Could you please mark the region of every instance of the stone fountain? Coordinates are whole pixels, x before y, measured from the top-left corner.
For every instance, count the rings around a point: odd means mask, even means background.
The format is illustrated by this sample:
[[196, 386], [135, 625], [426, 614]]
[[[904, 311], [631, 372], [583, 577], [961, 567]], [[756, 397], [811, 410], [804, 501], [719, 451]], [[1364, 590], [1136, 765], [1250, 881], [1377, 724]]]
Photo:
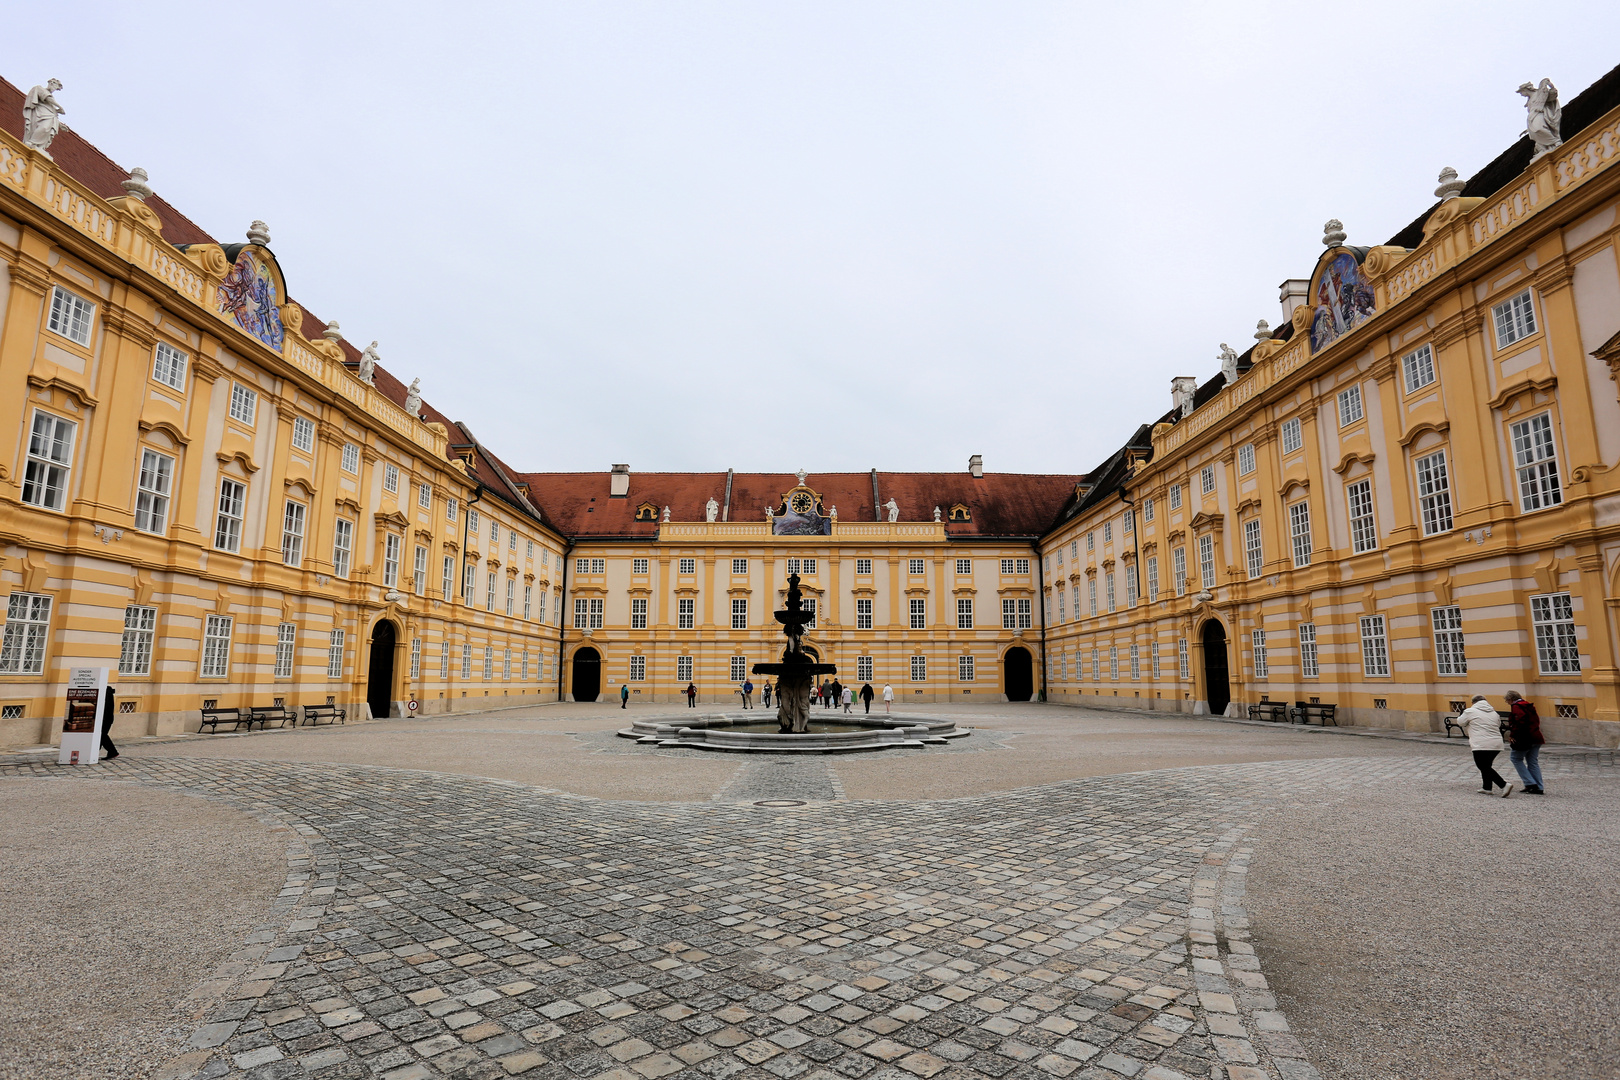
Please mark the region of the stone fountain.
[[802, 649], [802, 636], [806, 625], [814, 616], [803, 609], [799, 574], [789, 574], [786, 608], [773, 613], [789, 640], [780, 663], [756, 663], [751, 669], [753, 674], [777, 676], [778, 718], [781, 734], [805, 734], [808, 728], [810, 707], [810, 691], [817, 675], [836, 673], [836, 665], [815, 662]]

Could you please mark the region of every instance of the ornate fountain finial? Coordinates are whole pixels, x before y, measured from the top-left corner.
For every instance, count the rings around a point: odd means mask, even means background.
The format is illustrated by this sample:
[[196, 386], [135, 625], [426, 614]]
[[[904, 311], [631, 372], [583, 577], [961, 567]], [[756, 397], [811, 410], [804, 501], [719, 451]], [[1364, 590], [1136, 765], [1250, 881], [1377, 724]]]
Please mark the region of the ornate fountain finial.
[[1457, 198], [1465, 187], [1465, 183], [1459, 180], [1456, 170], [1448, 166], [1441, 170], [1438, 177], [1439, 185], [1434, 192], [1435, 196], [1444, 201]]
[[1324, 226], [1323, 244], [1328, 247], [1335, 247], [1343, 244], [1347, 237], [1343, 223], [1337, 219], [1330, 219]]
[[261, 220], [254, 220], [247, 231], [246, 236], [250, 243], [259, 246], [267, 246], [272, 241], [265, 222]]
[[140, 167], [136, 167], [130, 170], [130, 178], [120, 182], [120, 185], [128, 195], [138, 199], [143, 200], [152, 195], [153, 191], [148, 182], [149, 178], [146, 170]]

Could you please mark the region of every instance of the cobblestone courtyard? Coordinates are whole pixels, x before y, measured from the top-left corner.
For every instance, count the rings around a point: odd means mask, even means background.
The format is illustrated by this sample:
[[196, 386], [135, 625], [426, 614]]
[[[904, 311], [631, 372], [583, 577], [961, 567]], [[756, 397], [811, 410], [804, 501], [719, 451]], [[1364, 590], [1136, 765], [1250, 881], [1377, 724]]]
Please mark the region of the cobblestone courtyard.
[[[1289, 1080], [1326, 1076], [1616, 1076], [1613, 916], [1615, 753], [1567, 750], [1547, 755], [1548, 798], [1480, 799], [1461, 747], [1032, 705], [952, 711], [977, 732], [947, 748], [793, 760], [654, 750], [613, 738], [620, 710], [568, 705], [477, 716], [130, 745], [118, 761], [87, 770], [24, 762], [0, 767], [14, 824], [27, 796], [111, 799], [174, 794], [198, 808], [242, 811], [235, 843], [286, 842], [286, 876], [228, 907], [254, 916], [220, 946], [164, 1030], [139, 1046], [164, 1048], [161, 1060], [120, 1060], [116, 1045], [76, 1060], [19, 1021], [15, 1000], [0, 1015], [6, 1076], [525, 1078], [552, 1080], [927, 1080], [1093, 1078]], [[1524, 956], [1499, 976], [1498, 1012], [1540, 1024], [1543, 1041], [1446, 1039], [1412, 1042], [1387, 1020], [1386, 984], [1352, 977], [1390, 961], [1396, 982], [1426, 912], [1442, 921], [1486, 879], [1543, 951], [1565, 923], [1592, 927], [1565, 984], [1524, 985]], [[1514, 835], [1569, 848], [1585, 895], [1570, 896], [1554, 869], [1515, 878]], [[1501, 865], [1447, 866], [1448, 836], [1501, 833]], [[1324, 850], [1321, 838], [1375, 807], [1384, 844]], [[226, 891], [201, 867], [184, 882], [199, 921], [213, 923]], [[20, 908], [52, 887], [25, 861], [6, 899]], [[96, 968], [95, 951], [62, 961], [61, 982], [121, 976]], [[140, 933], [138, 899], [105, 913], [110, 932]], [[107, 872], [141, 874], [138, 855]]]

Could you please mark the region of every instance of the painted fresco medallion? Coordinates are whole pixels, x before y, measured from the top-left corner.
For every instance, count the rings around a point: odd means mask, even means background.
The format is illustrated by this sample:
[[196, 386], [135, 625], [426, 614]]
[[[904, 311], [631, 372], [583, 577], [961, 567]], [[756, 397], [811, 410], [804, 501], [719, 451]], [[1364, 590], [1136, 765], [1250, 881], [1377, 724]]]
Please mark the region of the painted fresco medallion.
[[1315, 304], [1310, 331], [1312, 352], [1318, 352], [1362, 323], [1374, 313], [1374, 293], [1363, 276], [1355, 256], [1348, 252], [1340, 252], [1320, 272], [1315, 294]]
[[266, 261], [253, 246], [247, 246], [239, 253], [235, 263], [221, 282], [218, 291], [219, 312], [231, 316], [240, 328], [279, 352], [283, 347], [284, 329], [278, 307], [278, 291], [275, 276]]
[[787, 494], [772, 520], [772, 535], [784, 536], [830, 535], [831, 519], [823, 514], [819, 497], [807, 489], [798, 489]]

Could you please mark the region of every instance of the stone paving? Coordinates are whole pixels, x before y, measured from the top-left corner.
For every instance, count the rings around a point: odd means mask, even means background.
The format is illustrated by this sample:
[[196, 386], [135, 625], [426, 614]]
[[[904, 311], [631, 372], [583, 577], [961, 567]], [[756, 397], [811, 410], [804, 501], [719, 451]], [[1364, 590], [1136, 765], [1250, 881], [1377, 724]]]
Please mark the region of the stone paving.
[[[1242, 909], [1248, 830], [1266, 808], [1356, 783], [1470, 779], [1470, 763], [1418, 748], [1410, 757], [1276, 762], [1095, 777], [998, 794], [918, 803], [841, 800], [836, 761], [744, 761], [711, 803], [625, 803], [552, 792], [509, 782], [374, 767], [188, 758], [121, 759], [96, 774], [218, 798], [291, 828], [299, 838], [275, 923], [260, 928], [206, 990], [219, 1001], [192, 1039], [193, 1049], [157, 1074], [164, 1078], [486, 1078], [516, 1075], [547, 1080], [960, 1080], [977, 1079], [1306, 1080], [1317, 1075], [1273, 1000]], [[1546, 761], [1548, 775], [1616, 775], [1614, 752], [1566, 753]], [[5, 777], [71, 778], [67, 769], [40, 764], [0, 769]]]

